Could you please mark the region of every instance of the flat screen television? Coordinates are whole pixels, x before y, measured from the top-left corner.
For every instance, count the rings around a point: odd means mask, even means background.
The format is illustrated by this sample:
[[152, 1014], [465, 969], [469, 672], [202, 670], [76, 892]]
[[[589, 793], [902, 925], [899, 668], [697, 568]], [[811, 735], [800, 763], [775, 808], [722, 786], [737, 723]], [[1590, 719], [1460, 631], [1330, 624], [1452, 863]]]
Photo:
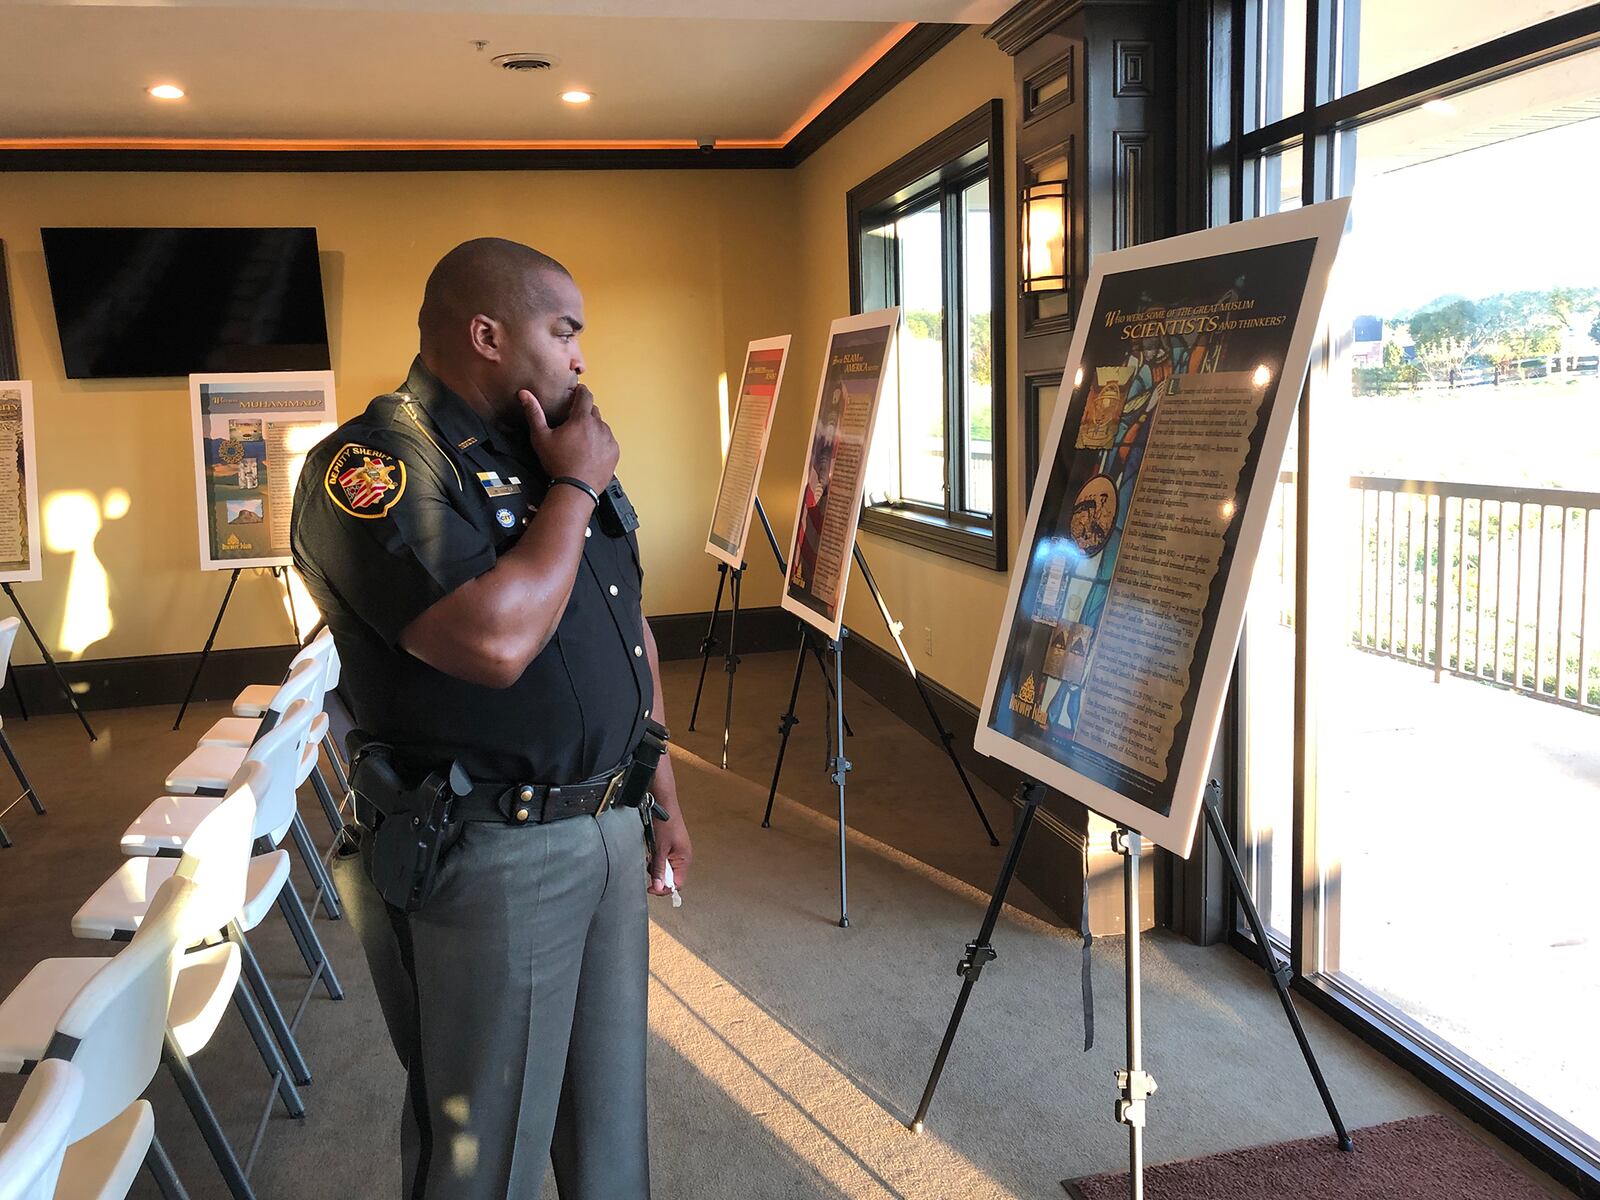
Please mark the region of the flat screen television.
[[41, 231], [52, 299], [68, 378], [163, 377], [198, 373], [328, 369], [330, 364], [316, 234], [314, 228], [46, 228]]

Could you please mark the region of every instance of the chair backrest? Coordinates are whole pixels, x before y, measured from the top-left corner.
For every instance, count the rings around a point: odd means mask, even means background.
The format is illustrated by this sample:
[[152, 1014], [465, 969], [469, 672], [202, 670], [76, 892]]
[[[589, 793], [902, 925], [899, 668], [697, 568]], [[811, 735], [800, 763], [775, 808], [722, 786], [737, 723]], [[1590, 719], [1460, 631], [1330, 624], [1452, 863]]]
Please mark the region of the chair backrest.
[[314, 756], [316, 747], [310, 745], [310, 730], [317, 711], [310, 701], [302, 698], [291, 704], [280, 721], [249, 748], [243, 762], [230, 783], [230, 787], [239, 784], [252, 763], [262, 766], [267, 772], [266, 790], [256, 793], [256, 809], [251, 838], [266, 836], [288, 824], [295, 814], [295, 791], [305, 776], [301, 769], [308, 747]]
[[307, 658], [292, 665], [287, 677], [274, 694], [269, 704], [263, 727], [269, 728], [276, 723], [296, 700], [307, 699], [320, 709], [326, 672], [326, 661], [320, 658]]
[[83, 1095], [83, 1075], [71, 1062], [49, 1060], [40, 1063], [32, 1072], [0, 1134], [0, 1200], [52, 1200], [74, 1120]]
[[84, 1094], [69, 1131], [69, 1142], [91, 1134], [124, 1111], [149, 1085], [159, 1064], [170, 1004], [182, 948], [188, 943], [195, 918], [194, 907], [203, 890], [189, 879], [177, 875], [161, 885], [131, 942], [83, 985], [60, 1018], [45, 1058], [69, 1060], [83, 1074]]
[[0, 687], [3, 687], [8, 672], [10, 657], [22, 621], [16, 617], [10, 617], [0, 621]]
[[238, 917], [246, 899], [248, 870], [254, 841], [259, 801], [271, 788], [270, 768], [262, 762], [247, 760], [231, 781], [223, 800], [201, 820], [188, 838], [176, 874], [195, 883], [199, 889], [189, 904], [193, 921], [185, 931], [184, 946], [217, 932]]

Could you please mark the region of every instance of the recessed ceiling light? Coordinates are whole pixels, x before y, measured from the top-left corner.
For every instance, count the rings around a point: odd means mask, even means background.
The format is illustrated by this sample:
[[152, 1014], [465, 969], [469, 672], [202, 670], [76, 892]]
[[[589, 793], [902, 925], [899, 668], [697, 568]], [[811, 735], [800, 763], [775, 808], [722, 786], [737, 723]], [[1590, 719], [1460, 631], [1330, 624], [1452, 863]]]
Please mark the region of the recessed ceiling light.
[[1424, 111], [1437, 116], [1448, 117], [1456, 115], [1457, 109], [1448, 100], [1436, 99], [1425, 102], [1422, 107]]
[[158, 84], [147, 89], [149, 95], [155, 98], [163, 100], [177, 100], [186, 97], [183, 89], [173, 84]]
[[575, 89], [562, 92], [559, 98], [567, 103], [574, 105], [580, 105], [588, 103], [592, 98], [592, 93], [583, 90]]

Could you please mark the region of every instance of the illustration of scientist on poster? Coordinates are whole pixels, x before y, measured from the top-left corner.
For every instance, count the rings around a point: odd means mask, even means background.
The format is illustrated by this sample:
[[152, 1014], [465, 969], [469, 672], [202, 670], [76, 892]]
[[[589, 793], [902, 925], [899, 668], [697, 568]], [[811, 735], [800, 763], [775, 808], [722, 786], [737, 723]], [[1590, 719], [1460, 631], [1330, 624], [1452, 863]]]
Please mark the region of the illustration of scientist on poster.
[[833, 321], [807, 451], [782, 607], [835, 639], [839, 634], [855, 536], [866, 482], [866, 462], [884, 381], [890, 367], [899, 310], [892, 308]]
[[336, 422], [332, 372], [190, 375], [191, 404], [196, 452], [196, 476], [201, 566], [204, 571], [291, 565], [290, 524], [295, 483], [306, 453], [333, 429]]
[[0, 581], [8, 583], [35, 581], [41, 579], [41, 561], [38, 532], [40, 523], [34, 444], [32, 390], [29, 381], [0, 381]]
[[749, 343], [705, 552], [736, 569], [743, 564], [760, 475], [762, 471], [791, 337], [789, 335]]
[[1063, 378], [1073, 386], [1054, 420], [1013, 578], [975, 745], [1184, 856], [1189, 851], [1253, 569], [1348, 201], [1341, 201], [1100, 256], [1096, 261]]

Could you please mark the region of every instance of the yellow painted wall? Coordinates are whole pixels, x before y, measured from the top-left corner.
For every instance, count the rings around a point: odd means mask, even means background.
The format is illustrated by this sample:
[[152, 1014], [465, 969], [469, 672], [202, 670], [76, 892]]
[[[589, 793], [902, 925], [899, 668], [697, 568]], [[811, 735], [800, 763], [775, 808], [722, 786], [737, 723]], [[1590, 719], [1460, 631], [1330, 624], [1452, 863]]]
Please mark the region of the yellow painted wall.
[[[83, 618], [106, 617], [86, 557], [44, 552], [44, 580], [15, 588], [43, 636], [62, 657], [98, 658], [198, 650], [225, 589], [226, 575], [199, 572], [188, 393], [186, 380], [78, 381], [64, 378], [38, 230], [47, 225], [300, 225], [317, 226], [341, 419], [402, 380], [416, 347], [415, 314], [426, 275], [441, 254], [466, 237], [493, 234], [525, 241], [563, 260], [584, 289], [589, 327], [582, 338], [591, 384], [623, 447], [619, 473], [641, 513], [647, 611], [653, 615], [709, 608], [715, 572], [702, 550], [720, 464], [717, 376], [738, 373], [746, 341], [788, 328], [797, 258], [788, 230], [793, 173], [780, 171], [586, 172], [363, 174], [9, 174], [0, 187], [0, 237], [7, 246], [22, 373], [34, 382], [39, 483], [49, 536], [64, 537], [79, 523], [102, 526], [91, 544], [108, 580], [110, 631], [84, 646]], [[280, 644], [291, 639], [280, 586], [264, 572], [243, 574], [217, 644], [222, 647]], [[64, 631], [69, 581], [84, 578], [81, 615]], [[776, 575], [747, 589], [748, 604], [776, 602]], [[112, 489], [127, 491], [127, 513], [116, 520], [105, 513]], [[18, 662], [38, 658], [26, 637], [16, 646]]]
[[[101, 524], [92, 546], [108, 580], [110, 631], [85, 645], [64, 627], [71, 574], [95, 574], [92, 563], [46, 550], [43, 582], [16, 586], [42, 634], [66, 657], [100, 658], [189, 651], [200, 647], [225, 587], [225, 575], [199, 572], [186, 381], [75, 381], [64, 378], [38, 232], [45, 225], [310, 225], [318, 229], [341, 418], [400, 381], [415, 350], [415, 313], [425, 275], [443, 252], [464, 238], [492, 234], [523, 240], [563, 260], [584, 290], [590, 323], [583, 340], [591, 384], [624, 449], [619, 472], [642, 515], [648, 614], [704, 611], [715, 593], [715, 567], [702, 551], [720, 465], [718, 376], [726, 372], [734, 394], [747, 341], [791, 331], [793, 350], [760, 490], [782, 545], [789, 542], [828, 323], [850, 309], [844, 198], [850, 188], [995, 97], [1005, 100], [1010, 128], [1011, 61], [973, 29], [954, 41], [794, 170], [363, 174], [10, 174], [0, 189], [0, 237], [7, 245], [22, 372], [34, 381], [41, 501], [72, 493], [76, 503], [56, 510]], [[865, 534], [863, 546], [919, 669], [975, 703], [980, 697], [1004, 597], [1006, 575]], [[279, 644], [291, 637], [280, 586], [263, 573], [245, 572], [218, 640], [221, 647]], [[1008, 331], [1006, 412], [1013, 548], [1021, 521], [1015, 329]], [[751, 538], [745, 605], [776, 604], [780, 578], [758, 526]], [[888, 648], [893, 646], [865, 586], [853, 579], [845, 616], [851, 628]], [[1008, 289], [1015, 285], [1014, 185], [995, 206], [1006, 218]], [[104, 511], [113, 488], [127, 491], [128, 512], [115, 520]], [[91, 582], [85, 612], [104, 616]], [[16, 660], [37, 658], [24, 638]]]
[[[829, 322], [850, 312], [845, 202], [846, 192], [994, 98], [1006, 102], [1005, 129], [1012, 128], [1012, 61], [975, 28], [962, 34], [797, 168], [798, 241], [804, 270], [796, 323], [795, 358], [787, 378], [762, 489], [764, 496], [780, 495], [786, 522], [792, 523], [811, 412], [815, 404]], [[918, 669], [974, 703], [980, 702], [1005, 596], [1007, 575], [863, 532], [860, 543], [894, 616], [904, 624], [906, 644]], [[996, 411], [1006, 414], [1012, 548], [1022, 522], [1015, 330], [1008, 327], [1006, 396], [996, 396]], [[845, 621], [852, 630], [891, 650], [894, 645], [860, 575], [851, 576]], [[1007, 185], [994, 207], [1006, 219], [1008, 297], [1015, 293], [1016, 249], [1014, 186], [1007, 145]], [[932, 630], [934, 653], [927, 655], [924, 630]]]

